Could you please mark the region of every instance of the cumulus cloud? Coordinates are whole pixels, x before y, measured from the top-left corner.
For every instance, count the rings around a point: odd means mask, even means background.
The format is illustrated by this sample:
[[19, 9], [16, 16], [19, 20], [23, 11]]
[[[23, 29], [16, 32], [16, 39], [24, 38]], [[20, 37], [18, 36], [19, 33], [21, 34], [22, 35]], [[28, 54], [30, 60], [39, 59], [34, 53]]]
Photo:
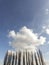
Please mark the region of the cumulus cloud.
[[42, 36], [40, 36], [36, 33], [34, 33], [32, 29], [30, 29], [25, 26], [23, 27], [18, 31], [20, 32], [16, 32], [13, 30], [9, 31], [9, 32], [8, 36], [13, 39], [12, 40], [12, 41], [9, 42], [10, 45], [15, 48], [25, 48], [35, 46], [42, 45], [46, 42], [46, 38]]
[[15, 31], [13, 30], [9, 32], [9, 37], [12, 37], [14, 39], [16, 35]]

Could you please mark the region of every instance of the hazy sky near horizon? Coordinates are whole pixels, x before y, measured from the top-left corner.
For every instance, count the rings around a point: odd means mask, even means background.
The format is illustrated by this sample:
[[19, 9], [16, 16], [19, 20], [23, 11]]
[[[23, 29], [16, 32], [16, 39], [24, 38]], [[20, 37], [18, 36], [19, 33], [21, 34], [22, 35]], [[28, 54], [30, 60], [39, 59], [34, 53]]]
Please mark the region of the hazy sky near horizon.
[[[8, 34], [10, 30], [11, 32], [13, 29], [15, 33], [15, 30], [17, 32], [22, 28], [25, 26], [27, 30], [30, 29], [28, 30], [32, 29], [34, 33], [32, 34], [36, 33], [39, 34], [39, 38], [41, 36], [45, 37], [44, 38], [45, 43], [43, 42], [43, 45], [39, 45], [38, 48], [40, 48], [43, 54], [45, 59], [46, 59], [47, 63], [47, 65], [48, 65], [49, 59], [49, 0], [0, 0], [0, 62], [1, 60], [0, 65], [3, 61], [3, 59], [7, 50], [9, 49], [12, 50], [13, 49], [10, 45], [9, 47], [9, 42], [11, 39], [12, 38], [8, 38]], [[42, 40], [43, 41], [43, 37]], [[46, 37], [46, 41], [45, 39]]]

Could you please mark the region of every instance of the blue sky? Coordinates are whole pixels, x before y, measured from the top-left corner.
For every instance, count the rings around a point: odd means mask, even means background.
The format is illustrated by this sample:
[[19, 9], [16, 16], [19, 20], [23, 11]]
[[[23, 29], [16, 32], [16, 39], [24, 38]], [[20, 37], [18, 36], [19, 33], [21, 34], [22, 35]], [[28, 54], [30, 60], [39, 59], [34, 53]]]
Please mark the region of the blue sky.
[[0, 62], [1, 60], [0, 65], [3, 61], [3, 60], [5, 53], [8, 49], [13, 49], [10, 45], [9, 47], [9, 42], [11, 39], [12, 38], [8, 38], [8, 35], [9, 31], [13, 30], [17, 32], [21, 29], [20, 28], [24, 27], [25, 26], [29, 29], [31, 29], [35, 32], [33, 33], [38, 33], [40, 37], [41, 36], [44, 36], [46, 38], [46, 42], [42, 45], [38, 46], [38, 48], [40, 48], [46, 60], [49, 62], [49, 0], [0, 0], [0, 55], [1, 53], [0, 58]]

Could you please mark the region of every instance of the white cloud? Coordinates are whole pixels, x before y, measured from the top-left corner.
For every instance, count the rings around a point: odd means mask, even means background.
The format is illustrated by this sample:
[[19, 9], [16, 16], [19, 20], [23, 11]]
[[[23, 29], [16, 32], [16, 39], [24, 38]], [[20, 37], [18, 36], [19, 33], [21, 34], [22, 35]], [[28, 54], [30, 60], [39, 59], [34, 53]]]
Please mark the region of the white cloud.
[[9, 37], [15, 38], [16, 34], [14, 30], [13, 30], [9, 32]]
[[48, 43], [49, 45], [49, 40]]
[[45, 9], [45, 14], [49, 14], [49, 9]]
[[43, 34], [44, 32], [49, 35], [49, 26], [44, 26], [42, 27], [43, 29]]
[[32, 32], [34, 31], [30, 29], [25, 26], [23, 27], [18, 31], [20, 32], [15, 32], [14, 30], [10, 31], [9, 30], [9, 35], [7, 35], [11, 38], [14, 38], [12, 39], [14, 40], [10, 41], [10, 45], [15, 48], [25, 48], [35, 46], [33, 45], [37, 46], [42, 44], [42, 45], [46, 42], [46, 38], [42, 36], [40, 36], [36, 33]]
[[49, 28], [48, 29], [47, 27], [46, 32], [49, 36]]
[[41, 27], [44, 29], [46, 29], [46, 26]]

